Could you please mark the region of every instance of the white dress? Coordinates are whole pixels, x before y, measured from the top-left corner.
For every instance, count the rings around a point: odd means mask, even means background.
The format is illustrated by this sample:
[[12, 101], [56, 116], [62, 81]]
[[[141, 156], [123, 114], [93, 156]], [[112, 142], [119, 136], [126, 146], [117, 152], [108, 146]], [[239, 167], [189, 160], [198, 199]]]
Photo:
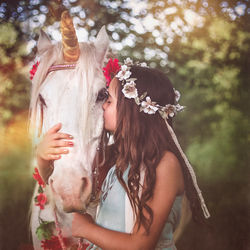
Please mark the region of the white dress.
[[[102, 187], [102, 191], [99, 208], [97, 213], [96, 222], [99, 225], [104, 228], [121, 232], [128, 233], [132, 232], [133, 226], [132, 228], [133, 222], [132, 209], [128, 198], [126, 193], [124, 189], [121, 185], [115, 173], [115, 165], [109, 171], [103, 183]], [[155, 249], [160, 250], [176, 250], [176, 248], [173, 239], [173, 233], [177, 226], [180, 220], [181, 210], [182, 196], [177, 196], [174, 202], [170, 213], [166, 223], [164, 227], [157, 245]], [[128, 178], [129, 167], [124, 173], [123, 178], [126, 183]], [[92, 244], [86, 249], [90, 250], [97, 249], [102, 249]]]

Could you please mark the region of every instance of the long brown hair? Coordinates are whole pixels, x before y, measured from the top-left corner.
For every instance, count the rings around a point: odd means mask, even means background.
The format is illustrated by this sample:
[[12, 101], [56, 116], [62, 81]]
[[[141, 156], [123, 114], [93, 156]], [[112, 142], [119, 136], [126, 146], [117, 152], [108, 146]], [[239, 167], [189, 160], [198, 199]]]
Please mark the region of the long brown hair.
[[[165, 151], [170, 151], [174, 153], [182, 166], [187, 196], [190, 202], [192, 212], [195, 220], [202, 218], [202, 210], [200, 207], [199, 199], [193, 185], [191, 178], [184, 161], [168, 130], [164, 120], [157, 111], [155, 114], [148, 114], [139, 111], [139, 106], [135, 103], [134, 99], [125, 98], [122, 92], [122, 84], [117, 80], [117, 94], [118, 98], [117, 105], [117, 125], [115, 133], [113, 134], [114, 144], [107, 146], [107, 139], [103, 141], [105, 152], [105, 160], [102, 166], [104, 166], [116, 164], [116, 174], [119, 181], [126, 191], [131, 203], [138, 225], [138, 230], [142, 224], [148, 234], [153, 218], [153, 210], [146, 204], [152, 196], [156, 179], [156, 169]], [[174, 104], [175, 96], [173, 87], [168, 77], [159, 70], [136, 66], [132, 66], [130, 71], [132, 72], [131, 78], [136, 78], [136, 88], [140, 97], [145, 91], [149, 97], [154, 101], [163, 106], [167, 104]], [[145, 171], [143, 191], [140, 196], [140, 191], [142, 183], [140, 184], [141, 170]], [[123, 178], [123, 174], [130, 164], [130, 167], [127, 184]], [[168, 118], [168, 123], [172, 128], [172, 119]]]

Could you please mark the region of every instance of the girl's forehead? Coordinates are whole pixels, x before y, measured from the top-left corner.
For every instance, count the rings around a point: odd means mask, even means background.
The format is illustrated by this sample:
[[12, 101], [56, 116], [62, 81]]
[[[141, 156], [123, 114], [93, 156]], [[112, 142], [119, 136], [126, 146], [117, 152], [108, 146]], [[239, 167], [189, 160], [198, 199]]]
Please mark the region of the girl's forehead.
[[118, 80], [115, 78], [114, 77], [110, 83], [108, 90], [109, 94], [113, 96], [116, 96], [117, 88]]

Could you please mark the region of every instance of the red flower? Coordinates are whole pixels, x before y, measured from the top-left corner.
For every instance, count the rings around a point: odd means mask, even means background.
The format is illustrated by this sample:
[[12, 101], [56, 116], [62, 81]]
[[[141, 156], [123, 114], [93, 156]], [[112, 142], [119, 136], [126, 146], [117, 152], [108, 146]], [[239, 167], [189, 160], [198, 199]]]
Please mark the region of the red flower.
[[79, 243], [81, 244], [80, 247], [78, 242], [77, 244], [71, 245], [71, 249], [73, 249], [86, 250], [89, 246], [91, 244], [87, 243]]
[[87, 243], [83, 243], [83, 248], [81, 249], [86, 250], [88, 248], [89, 244]]
[[[62, 249], [60, 243], [58, 236], [52, 236], [50, 240], [46, 239], [42, 241], [41, 242], [41, 247], [45, 250], [60, 250]], [[63, 241], [66, 246], [68, 242], [67, 243], [67, 238], [63, 238]]]
[[108, 87], [112, 79], [115, 75], [120, 69], [120, 65], [117, 63], [119, 63], [118, 59], [115, 58], [114, 60], [111, 58], [110, 58], [106, 66], [106, 67], [103, 68], [103, 72], [105, 77], [107, 81], [107, 87]]
[[44, 188], [45, 186], [45, 184], [41, 177], [37, 168], [34, 169], [35, 171], [34, 175], [33, 173], [33, 177], [38, 183], [38, 184]]
[[41, 211], [43, 208], [44, 210], [44, 205], [46, 204], [47, 200], [47, 198], [45, 194], [43, 193], [39, 193], [35, 198], [36, 204], [34, 205], [39, 206], [40, 206]]
[[32, 80], [37, 70], [39, 64], [38, 60], [33, 66], [29, 73], [30, 73], [30, 80]]

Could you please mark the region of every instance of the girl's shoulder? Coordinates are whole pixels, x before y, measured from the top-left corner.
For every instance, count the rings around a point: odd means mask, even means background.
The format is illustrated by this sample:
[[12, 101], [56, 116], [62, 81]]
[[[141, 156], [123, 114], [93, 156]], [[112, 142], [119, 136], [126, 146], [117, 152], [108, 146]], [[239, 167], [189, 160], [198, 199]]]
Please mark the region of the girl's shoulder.
[[170, 182], [174, 185], [177, 185], [178, 192], [177, 195], [183, 194], [184, 190], [184, 179], [182, 170], [181, 165], [178, 159], [175, 154], [169, 151], [165, 151], [156, 169], [156, 181], [164, 181], [168, 180]]
[[174, 153], [170, 151], [165, 151], [157, 167], [162, 166], [164, 165], [165, 167], [170, 168], [181, 168], [181, 167], [180, 163], [178, 159]]

